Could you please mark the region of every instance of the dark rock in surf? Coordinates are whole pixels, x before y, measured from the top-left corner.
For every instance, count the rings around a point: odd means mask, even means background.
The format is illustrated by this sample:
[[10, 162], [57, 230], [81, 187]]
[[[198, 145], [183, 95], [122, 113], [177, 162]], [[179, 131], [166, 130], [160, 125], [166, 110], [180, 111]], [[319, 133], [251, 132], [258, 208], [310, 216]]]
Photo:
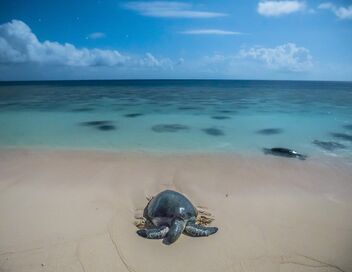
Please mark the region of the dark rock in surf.
[[160, 124], [153, 126], [152, 129], [154, 132], [161, 133], [170, 133], [177, 132], [190, 129], [189, 128], [189, 127], [184, 125], [178, 124]]
[[139, 117], [145, 115], [142, 113], [133, 113], [129, 114], [125, 114], [124, 117], [130, 118], [134, 118]]
[[331, 134], [333, 137], [347, 141], [352, 141], [352, 135], [344, 133], [331, 133]]
[[301, 160], [304, 160], [308, 157], [305, 155], [303, 155], [294, 150], [286, 148], [279, 147], [275, 147], [273, 148], [264, 148], [263, 150], [264, 154], [269, 154], [271, 155], [284, 157], [291, 158], [297, 158]]
[[110, 125], [114, 122], [107, 120], [98, 120], [96, 121], [91, 121], [81, 122], [80, 124], [84, 126], [92, 126], [90, 127], [105, 125]]
[[90, 112], [95, 110], [92, 108], [76, 108], [78, 109], [74, 109], [71, 111], [76, 112]]
[[268, 129], [263, 129], [259, 130], [256, 132], [257, 134], [266, 135], [271, 135], [280, 134], [284, 131], [282, 129], [278, 128], [266, 128]]
[[224, 120], [229, 119], [232, 117], [226, 116], [213, 116], [210, 118], [217, 120]]
[[352, 130], [352, 124], [348, 124], [343, 126], [345, 129]]
[[222, 136], [226, 134], [221, 130], [217, 128], [204, 128], [206, 129], [202, 129], [202, 131], [211, 136]]
[[326, 141], [314, 140], [313, 143], [314, 144], [325, 150], [329, 151], [333, 151], [337, 149], [342, 149], [346, 148], [346, 146], [340, 143], [332, 141]]
[[99, 130], [104, 131], [109, 131], [116, 130], [116, 127], [113, 125], [101, 125], [97, 127]]

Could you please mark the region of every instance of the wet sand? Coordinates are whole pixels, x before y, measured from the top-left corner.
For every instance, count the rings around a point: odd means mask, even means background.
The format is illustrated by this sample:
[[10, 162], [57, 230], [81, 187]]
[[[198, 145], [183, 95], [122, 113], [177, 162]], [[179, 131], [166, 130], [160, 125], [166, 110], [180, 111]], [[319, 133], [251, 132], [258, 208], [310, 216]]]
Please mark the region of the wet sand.
[[[336, 160], [323, 162], [311, 159], [303, 161], [267, 156], [211, 155], [207, 154], [189, 155], [161, 155], [142, 153], [114, 153], [91, 151], [23, 150], [2, 149], [0, 153], [0, 271], [81, 271], [85, 272], [102, 271], [258, 271], [352, 271], [352, 167]], [[195, 205], [204, 207], [212, 213], [215, 218], [212, 225], [219, 227], [219, 233], [206, 238], [194, 238], [183, 235], [174, 245], [166, 246], [159, 240], [146, 240], [136, 235], [135, 218], [148, 202], [146, 198], [168, 188], [176, 190], [186, 195]]]

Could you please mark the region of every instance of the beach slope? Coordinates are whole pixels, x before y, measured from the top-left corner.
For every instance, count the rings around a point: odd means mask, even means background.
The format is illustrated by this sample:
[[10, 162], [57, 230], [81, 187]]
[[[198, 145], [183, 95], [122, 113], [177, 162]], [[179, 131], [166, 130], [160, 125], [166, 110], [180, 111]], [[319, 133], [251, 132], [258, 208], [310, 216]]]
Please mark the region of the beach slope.
[[[163, 155], [136, 153], [116, 153], [85, 151], [23, 150], [5, 149], [0, 151], [0, 271], [30, 272], [35, 271], [80, 271], [85, 272], [108, 271], [263, 271], [267, 272], [290, 271], [352, 271], [352, 170], [343, 163], [311, 160], [303, 161], [264, 156], [252, 157], [229, 155]], [[218, 233], [206, 238], [194, 238], [183, 235], [174, 245], [166, 246], [159, 240], [146, 240], [136, 235], [135, 221], [147, 203], [147, 198], [165, 189], [174, 189], [184, 194], [196, 205], [210, 212], [215, 218], [212, 225], [219, 227]]]

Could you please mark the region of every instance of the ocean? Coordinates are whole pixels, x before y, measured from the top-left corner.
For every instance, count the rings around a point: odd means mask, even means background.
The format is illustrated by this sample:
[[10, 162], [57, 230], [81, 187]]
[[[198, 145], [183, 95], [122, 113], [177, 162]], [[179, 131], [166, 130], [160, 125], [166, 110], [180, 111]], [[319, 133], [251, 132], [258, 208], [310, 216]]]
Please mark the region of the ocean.
[[123, 81], [56, 81], [34, 82], [0, 82], [0, 148], [14, 147], [96, 149], [119, 151], [183, 152], [220, 152], [244, 154], [263, 154], [263, 148], [280, 147], [287, 147], [312, 157], [331, 156], [352, 159], [352, 82], [259, 81], [183, 80], [125, 80]]

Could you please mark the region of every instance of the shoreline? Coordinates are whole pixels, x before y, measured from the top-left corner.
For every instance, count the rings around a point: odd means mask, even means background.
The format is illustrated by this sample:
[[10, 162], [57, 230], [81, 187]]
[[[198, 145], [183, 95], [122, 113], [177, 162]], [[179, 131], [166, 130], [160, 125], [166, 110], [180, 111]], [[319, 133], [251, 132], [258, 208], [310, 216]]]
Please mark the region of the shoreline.
[[[0, 149], [0, 271], [181, 271], [271, 271], [352, 271], [352, 220], [350, 216], [352, 209], [352, 187], [350, 166], [334, 159], [328, 162], [316, 160], [301, 161], [279, 157], [213, 154], [157, 154], [145, 152], [107, 152], [87, 150], [72, 150]], [[147, 197], [165, 189], [174, 189], [186, 195], [195, 205], [204, 207], [211, 212], [215, 219], [212, 225], [219, 227], [219, 233], [206, 238], [193, 238], [183, 235], [173, 246], [165, 246], [159, 241], [142, 239], [136, 235], [135, 218], [147, 204]]]
[[[137, 148], [135, 149], [125, 149], [103, 148], [72, 147], [46, 146], [0, 146], [0, 152], [30, 152], [37, 153], [35, 152], [49, 153], [53, 152], [64, 153], [80, 153], [108, 155], [113, 155], [117, 156], [122, 155], [141, 155], [160, 157], [173, 157], [200, 156], [221, 157], [228, 158], [259, 159], [272, 160], [296, 161], [297, 159], [264, 154], [263, 152], [251, 151], [247, 152], [228, 150], [230, 151], [218, 150], [211, 150], [201, 151], [195, 150], [189, 151], [183, 150], [161, 150]], [[309, 161], [310, 162], [320, 163], [328, 165], [340, 165], [349, 167], [352, 163], [351, 157], [344, 157], [325, 154], [320, 154], [316, 153], [314, 154], [309, 154], [305, 162]]]

